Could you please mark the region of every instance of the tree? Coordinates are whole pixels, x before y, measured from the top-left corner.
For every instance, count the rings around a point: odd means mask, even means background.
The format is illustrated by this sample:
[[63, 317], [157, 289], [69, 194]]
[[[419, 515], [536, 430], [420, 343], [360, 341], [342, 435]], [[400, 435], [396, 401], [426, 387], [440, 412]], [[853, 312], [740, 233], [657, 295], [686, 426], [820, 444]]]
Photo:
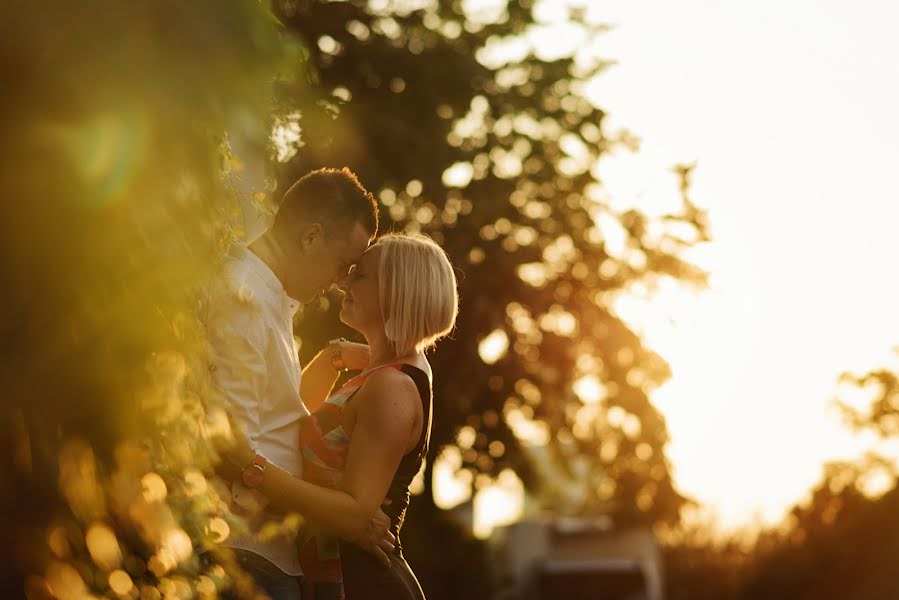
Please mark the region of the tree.
[[139, 592], [143, 595], [212, 589], [227, 576], [215, 562], [204, 566], [192, 550], [209, 547], [238, 521], [230, 520], [207, 470], [215, 457], [203, 428], [201, 336], [194, 304], [196, 284], [214, 267], [228, 238], [229, 187], [221, 176], [227, 159], [226, 129], [264, 138], [271, 127], [264, 95], [283, 60], [296, 60], [271, 15], [256, 0], [134, 3], [87, 0], [61, 10], [56, 2], [37, 1], [4, 6], [4, 34], [0, 39], [0, 65], [13, 81], [0, 100], [0, 182], [4, 198], [0, 212], [2, 299], [2, 458], [4, 566], [0, 595], [13, 599], [23, 594], [35, 598]]
[[[614, 313], [613, 299], [637, 286], [649, 286], [663, 276], [700, 284], [704, 274], [678, 256], [680, 250], [707, 238], [704, 216], [685, 195], [690, 168], [679, 169], [684, 187], [682, 211], [654, 220], [635, 208], [615, 212], [602, 189], [598, 161], [611, 147], [636, 144], [627, 132], [608, 132], [602, 111], [584, 97], [583, 83], [608, 63], [586, 50], [604, 26], [587, 24], [579, 11], [569, 8], [568, 25], [586, 43], [556, 57], [529, 36], [538, 25], [531, 2], [499, 3], [494, 15], [466, 13], [460, 2], [404, 4], [389, 2], [287, 2], [279, 3], [282, 20], [305, 41], [309, 58], [306, 76], [318, 93], [301, 95], [288, 88], [282, 90], [283, 109], [302, 132], [296, 154], [279, 169], [284, 184], [316, 166], [348, 164], [377, 195], [389, 216], [386, 227], [425, 231], [441, 243], [460, 271], [462, 302], [457, 332], [435, 352], [435, 449], [456, 443], [459, 432], [467, 427], [472, 446], [462, 449], [465, 468], [492, 476], [511, 467], [536, 491], [533, 461], [513, 429], [529, 422], [546, 429], [550, 460], [565, 482], [556, 489], [543, 485], [547, 504], [559, 511], [611, 513], [619, 523], [675, 523], [684, 499], [673, 487], [664, 448], [669, 436], [663, 418], [649, 401], [648, 393], [668, 376], [668, 366]], [[335, 307], [325, 302], [323, 312], [307, 314], [300, 331], [309, 352], [334, 333]], [[489, 336], [493, 356], [478, 347]]]

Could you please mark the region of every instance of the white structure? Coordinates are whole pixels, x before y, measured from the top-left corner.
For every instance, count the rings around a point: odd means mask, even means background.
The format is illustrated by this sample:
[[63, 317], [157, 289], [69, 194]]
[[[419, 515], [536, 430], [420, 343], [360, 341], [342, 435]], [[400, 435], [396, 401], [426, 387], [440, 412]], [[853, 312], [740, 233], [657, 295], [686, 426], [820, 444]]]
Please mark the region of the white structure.
[[649, 528], [613, 529], [608, 519], [577, 519], [556, 517], [539, 520], [522, 521], [498, 530], [494, 538], [496, 546], [496, 565], [502, 590], [500, 596], [501, 600], [547, 600], [576, 598], [586, 600], [663, 600], [661, 555], [656, 541]]

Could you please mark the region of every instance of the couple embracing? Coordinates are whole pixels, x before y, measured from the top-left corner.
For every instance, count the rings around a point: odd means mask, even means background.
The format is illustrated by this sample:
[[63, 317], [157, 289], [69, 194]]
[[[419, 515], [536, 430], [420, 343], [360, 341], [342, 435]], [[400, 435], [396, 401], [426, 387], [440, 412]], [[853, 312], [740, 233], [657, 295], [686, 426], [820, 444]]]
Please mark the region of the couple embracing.
[[[248, 518], [251, 532], [228, 541], [242, 566], [272, 599], [329, 600], [363, 598], [415, 599], [424, 597], [418, 582], [403, 557], [399, 536], [410, 497], [409, 487], [429, 448], [432, 372], [423, 352], [454, 327], [458, 302], [455, 275], [445, 252], [427, 236], [390, 234], [378, 238], [378, 204], [349, 170], [322, 169], [306, 175], [287, 190], [270, 228], [252, 244], [233, 247], [215, 285], [207, 316], [210, 370], [214, 390], [235, 426], [234, 443], [225, 451], [225, 464], [233, 467], [229, 485], [233, 502]], [[366, 345], [334, 339], [306, 365], [300, 366], [291, 323], [301, 303], [309, 302], [335, 284], [344, 293], [339, 319], [365, 337]], [[282, 519], [286, 513], [298, 513], [304, 518], [297, 538], [259, 536], [262, 523]], [[340, 388], [332, 389], [342, 370], [359, 371]]]

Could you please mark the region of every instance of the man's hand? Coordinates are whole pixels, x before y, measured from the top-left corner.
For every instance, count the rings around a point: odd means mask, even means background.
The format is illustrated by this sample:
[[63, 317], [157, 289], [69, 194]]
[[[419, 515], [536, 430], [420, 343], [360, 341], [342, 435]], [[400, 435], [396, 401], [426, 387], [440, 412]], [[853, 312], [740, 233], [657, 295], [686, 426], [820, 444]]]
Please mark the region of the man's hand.
[[218, 426], [216, 431], [211, 432], [208, 437], [214, 448], [223, 460], [217, 470], [223, 471], [231, 479], [240, 479], [242, 471], [253, 459], [255, 453], [248, 439], [237, 424], [226, 413], [218, 417], [224, 420], [224, 426]]
[[389, 531], [390, 521], [386, 514], [382, 510], [378, 510], [370, 522], [364, 534], [352, 542], [372, 554], [386, 567], [390, 567], [390, 560], [388, 554], [394, 552], [396, 539], [394, 535]]

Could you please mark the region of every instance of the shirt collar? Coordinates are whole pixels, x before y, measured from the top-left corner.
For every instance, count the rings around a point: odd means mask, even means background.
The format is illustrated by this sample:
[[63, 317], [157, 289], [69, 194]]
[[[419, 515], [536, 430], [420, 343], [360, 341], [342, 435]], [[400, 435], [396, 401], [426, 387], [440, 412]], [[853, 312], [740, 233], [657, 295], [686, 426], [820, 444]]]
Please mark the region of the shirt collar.
[[242, 254], [249, 261], [252, 266], [254, 271], [275, 294], [282, 298], [283, 304], [292, 316], [296, 314], [300, 306], [300, 302], [290, 297], [286, 292], [282, 284], [269, 265], [250, 249], [246, 246], [241, 244], [235, 247], [236, 252]]
[[246, 246], [242, 244], [235, 246], [235, 252], [242, 255], [252, 264], [254, 270], [272, 291], [283, 294], [287, 294], [282, 284], [268, 264], [263, 261], [260, 257]]

